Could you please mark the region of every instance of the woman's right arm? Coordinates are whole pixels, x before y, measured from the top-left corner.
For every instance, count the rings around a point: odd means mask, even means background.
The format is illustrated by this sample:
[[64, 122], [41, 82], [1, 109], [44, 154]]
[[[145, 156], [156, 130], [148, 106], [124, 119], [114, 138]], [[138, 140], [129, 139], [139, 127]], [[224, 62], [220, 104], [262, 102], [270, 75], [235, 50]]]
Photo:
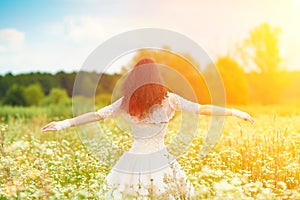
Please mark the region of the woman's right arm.
[[62, 120], [64, 121], [51, 122], [46, 125], [43, 127], [42, 128], [42, 132], [55, 131], [57, 131], [65, 129], [71, 127], [78, 126], [98, 121], [102, 119], [98, 113], [96, 112], [88, 112], [90, 113], [86, 113], [73, 118]]
[[42, 128], [42, 132], [55, 131], [57, 131], [65, 129], [71, 127], [78, 126], [94, 122], [108, 118], [112, 117], [116, 115], [121, 111], [120, 107], [122, 100], [122, 98], [121, 98], [110, 105], [109, 105], [100, 109], [96, 112], [92, 112], [86, 113], [70, 119], [66, 119], [62, 121], [55, 122], [51, 122], [46, 125]]

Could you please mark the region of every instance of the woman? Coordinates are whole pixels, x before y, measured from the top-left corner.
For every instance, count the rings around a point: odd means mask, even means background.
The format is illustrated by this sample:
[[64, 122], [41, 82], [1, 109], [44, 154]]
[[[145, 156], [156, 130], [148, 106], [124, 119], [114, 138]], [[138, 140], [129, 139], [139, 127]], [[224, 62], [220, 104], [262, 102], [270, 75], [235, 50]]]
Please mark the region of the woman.
[[121, 88], [123, 96], [112, 104], [101, 109], [96, 112], [92, 112], [58, 122], [51, 122], [42, 128], [43, 132], [60, 130], [89, 123], [94, 122], [119, 115], [123, 115], [125, 119], [129, 122], [133, 133], [134, 139], [133, 145], [129, 151], [124, 153], [108, 175], [106, 179], [111, 188], [105, 197], [109, 199], [123, 199], [126, 197], [148, 197], [158, 195], [160, 199], [165, 198], [175, 198], [179, 196], [186, 198], [193, 196], [194, 192], [193, 187], [187, 179], [186, 175], [174, 157], [168, 152], [164, 143], [164, 137], [167, 131], [168, 123], [172, 118], [176, 110], [203, 115], [210, 115], [235, 116], [253, 123], [254, 122], [250, 115], [244, 112], [238, 110], [219, 107], [211, 105], [201, 105], [187, 100], [176, 94], [169, 92], [166, 87], [162, 86], [162, 81], [157, 68], [153, 60], [147, 58], [139, 61], [131, 72], [127, 76]]

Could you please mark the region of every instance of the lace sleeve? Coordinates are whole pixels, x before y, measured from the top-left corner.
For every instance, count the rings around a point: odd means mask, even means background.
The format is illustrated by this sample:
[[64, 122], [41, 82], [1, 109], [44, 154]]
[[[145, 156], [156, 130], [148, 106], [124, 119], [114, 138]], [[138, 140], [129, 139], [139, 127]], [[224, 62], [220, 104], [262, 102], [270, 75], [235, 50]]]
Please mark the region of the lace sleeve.
[[121, 108], [120, 108], [122, 101], [123, 98], [121, 98], [119, 99], [113, 103], [98, 110], [97, 113], [100, 117], [102, 119], [113, 117], [117, 115], [121, 112]]
[[175, 110], [179, 110], [190, 113], [199, 114], [200, 109], [201, 105], [197, 103], [190, 101], [178, 95], [173, 93], [169, 93], [169, 100], [171, 107]]

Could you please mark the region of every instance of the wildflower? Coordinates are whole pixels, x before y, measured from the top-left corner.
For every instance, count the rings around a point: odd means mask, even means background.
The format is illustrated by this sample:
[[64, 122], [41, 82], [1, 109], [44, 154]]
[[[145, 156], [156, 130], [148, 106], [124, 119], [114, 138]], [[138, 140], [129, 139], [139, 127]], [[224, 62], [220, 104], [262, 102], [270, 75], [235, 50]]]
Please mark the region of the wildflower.
[[13, 181], [13, 182], [17, 187], [17, 188], [21, 189], [23, 187], [24, 181], [21, 179], [19, 178]]
[[11, 197], [13, 197], [16, 193], [17, 189], [16, 185], [12, 184], [14, 183], [8, 182], [10, 183], [5, 184], [2, 189], [2, 193], [3, 193], [8, 196]]
[[70, 142], [66, 140], [62, 140], [62, 145], [66, 146], [70, 146]]
[[244, 186], [248, 189], [247, 190], [249, 191], [253, 193], [254, 193], [258, 192], [258, 188], [256, 184], [254, 183], [249, 183]]
[[224, 180], [219, 181], [221, 182], [216, 182], [214, 185], [215, 191], [221, 191], [219, 192], [226, 191], [231, 191], [235, 189], [235, 187], [231, 184], [230, 184], [226, 181]]
[[9, 182], [5, 184], [1, 190], [3, 194], [8, 195], [6, 196], [12, 197], [16, 195], [17, 191], [21, 190], [23, 187], [23, 180], [21, 179], [17, 179], [12, 182]]
[[40, 175], [40, 171], [36, 169], [33, 169], [29, 171], [28, 176], [29, 178], [33, 179], [37, 179]]
[[287, 188], [287, 187], [286, 183], [282, 182], [278, 182], [277, 185], [279, 189], [286, 190]]
[[241, 178], [235, 177], [231, 180], [231, 184], [232, 184], [237, 186], [242, 184], [242, 181], [239, 179]]
[[53, 156], [54, 154], [54, 153], [52, 149], [47, 149], [45, 153], [47, 155]]
[[3, 132], [5, 132], [7, 130], [8, 126], [9, 125], [2, 125], [1, 130]]

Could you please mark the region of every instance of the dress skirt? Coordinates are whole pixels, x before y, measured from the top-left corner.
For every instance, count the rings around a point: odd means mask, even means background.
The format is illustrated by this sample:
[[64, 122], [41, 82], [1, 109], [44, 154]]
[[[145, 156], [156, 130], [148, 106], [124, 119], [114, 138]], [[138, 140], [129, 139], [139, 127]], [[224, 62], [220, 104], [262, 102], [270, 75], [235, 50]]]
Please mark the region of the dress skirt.
[[105, 195], [105, 199], [176, 199], [180, 197], [184, 199], [190, 199], [194, 194], [194, 189], [190, 182], [189, 182], [185, 173], [181, 168], [180, 164], [176, 160], [165, 148], [152, 153], [141, 154], [126, 152], [122, 155], [118, 161], [107, 176], [106, 180], [110, 190]]

